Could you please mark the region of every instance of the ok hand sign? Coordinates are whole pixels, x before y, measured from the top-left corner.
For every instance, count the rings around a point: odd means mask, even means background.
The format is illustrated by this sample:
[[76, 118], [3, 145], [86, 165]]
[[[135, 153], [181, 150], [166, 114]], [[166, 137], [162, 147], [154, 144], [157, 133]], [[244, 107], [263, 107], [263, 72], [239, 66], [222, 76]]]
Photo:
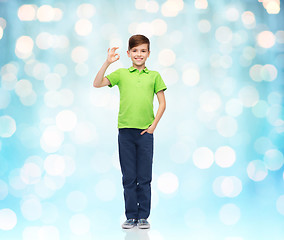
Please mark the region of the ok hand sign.
[[116, 49], [120, 48], [118, 47], [113, 47], [112, 49], [111, 47], [111, 51], [109, 47], [108, 51], [108, 55], [107, 60], [109, 63], [112, 63], [118, 60], [119, 60], [120, 56], [118, 53], [115, 53]]

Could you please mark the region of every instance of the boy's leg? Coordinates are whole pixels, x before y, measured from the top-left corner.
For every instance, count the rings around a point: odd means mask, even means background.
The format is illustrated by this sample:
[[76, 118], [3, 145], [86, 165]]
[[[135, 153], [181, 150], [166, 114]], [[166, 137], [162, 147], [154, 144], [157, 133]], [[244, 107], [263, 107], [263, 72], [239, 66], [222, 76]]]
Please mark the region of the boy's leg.
[[153, 151], [153, 138], [154, 140], [153, 134], [145, 133], [139, 136], [139, 140], [137, 142], [137, 184], [137, 200], [139, 204], [138, 209], [138, 219], [146, 219], [150, 216], [151, 198], [151, 189], [152, 173]]
[[119, 129], [118, 139], [119, 149], [119, 158], [122, 174], [122, 181], [124, 189], [125, 213], [127, 219], [137, 219], [138, 215], [137, 196], [136, 190], [137, 188], [136, 164], [136, 154], [135, 137], [133, 133], [133, 129]]

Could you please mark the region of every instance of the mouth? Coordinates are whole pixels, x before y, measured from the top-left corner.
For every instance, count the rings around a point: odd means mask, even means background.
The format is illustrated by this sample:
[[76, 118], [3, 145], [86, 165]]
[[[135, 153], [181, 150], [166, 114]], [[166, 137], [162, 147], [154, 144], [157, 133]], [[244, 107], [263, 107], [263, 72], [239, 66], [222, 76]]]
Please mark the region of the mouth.
[[135, 58], [135, 60], [140, 61], [144, 60], [142, 59], [144, 58]]

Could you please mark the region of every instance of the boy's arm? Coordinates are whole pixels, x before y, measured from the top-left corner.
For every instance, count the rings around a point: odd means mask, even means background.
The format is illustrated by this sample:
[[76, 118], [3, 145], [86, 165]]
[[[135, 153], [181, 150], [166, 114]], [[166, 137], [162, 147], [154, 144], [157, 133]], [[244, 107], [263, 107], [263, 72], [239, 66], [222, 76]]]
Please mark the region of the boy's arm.
[[159, 109], [158, 107], [157, 113], [153, 122], [151, 126], [147, 129], [141, 132], [141, 136], [142, 135], [146, 132], [151, 133], [153, 133], [156, 127], [164, 112], [166, 107], [166, 102], [164, 92], [162, 89], [161, 91], [157, 92], [157, 96], [159, 104]]
[[[108, 55], [107, 59], [104, 63], [99, 71], [96, 76], [93, 83], [93, 86], [97, 88], [103, 87], [109, 85], [110, 85], [110, 81], [105, 77], [104, 76], [106, 70], [110, 64], [118, 60], [120, 57], [118, 53], [115, 54], [115, 50], [119, 48], [117, 47], [115, 47], [110, 50], [112, 51], [109, 51], [110, 47], [108, 50]], [[117, 56], [119, 57], [116, 57]]]

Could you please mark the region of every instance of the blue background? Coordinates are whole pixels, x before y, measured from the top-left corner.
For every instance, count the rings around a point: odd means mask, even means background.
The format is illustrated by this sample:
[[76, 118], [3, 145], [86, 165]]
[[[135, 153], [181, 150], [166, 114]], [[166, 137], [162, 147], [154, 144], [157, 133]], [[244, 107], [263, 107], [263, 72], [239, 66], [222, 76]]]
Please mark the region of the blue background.
[[[277, 14], [268, 14], [262, 3], [255, 0], [237, 1], [209, 1], [206, 9], [198, 8], [196, 1], [172, 1], [174, 7], [167, 7], [166, 1], [48, 1], [0, 1], [0, 50], [1, 81], [0, 94], [0, 239], [81, 239], [146, 239], [163, 240], [172, 239], [277, 240], [284, 239], [284, 200], [283, 143], [284, 121], [283, 114], [284, 20], [283, 9]], [[136, 33], [144, 34], [150, 38], [150, 56], [146, 63], [147, 69], [159, 71], [168, 88], [165, 92], [167, 108], [154, 133], [155, 146], [153, 167], [151, 229], [143, 231], [134, 230], [122, 231], [120, 225], [125, 220], [122, 183], [118, 159], [117, 136], [117, 118], [119, 103], [119, 93], [117, 88], [92, 88], [93, 80], [106, 58], [108, 47], [119, 46], [120, 60], [110, 66], [105, 75], [120, 67], [129, 68], [132, 64], [126, 53], [129, 36]], [[61, 17], [45, 21], [40, 20], [49, 9], [38, 10], [44, 5], [60, 9]], [[25, 4], [33, 4], [36, 14], [32, 20], [24, 21], [20, 8]], [[158, 104], [156, 97], [153, 108], [156, 114]], [[167, 16], [171, 9], [175, 16]]]

